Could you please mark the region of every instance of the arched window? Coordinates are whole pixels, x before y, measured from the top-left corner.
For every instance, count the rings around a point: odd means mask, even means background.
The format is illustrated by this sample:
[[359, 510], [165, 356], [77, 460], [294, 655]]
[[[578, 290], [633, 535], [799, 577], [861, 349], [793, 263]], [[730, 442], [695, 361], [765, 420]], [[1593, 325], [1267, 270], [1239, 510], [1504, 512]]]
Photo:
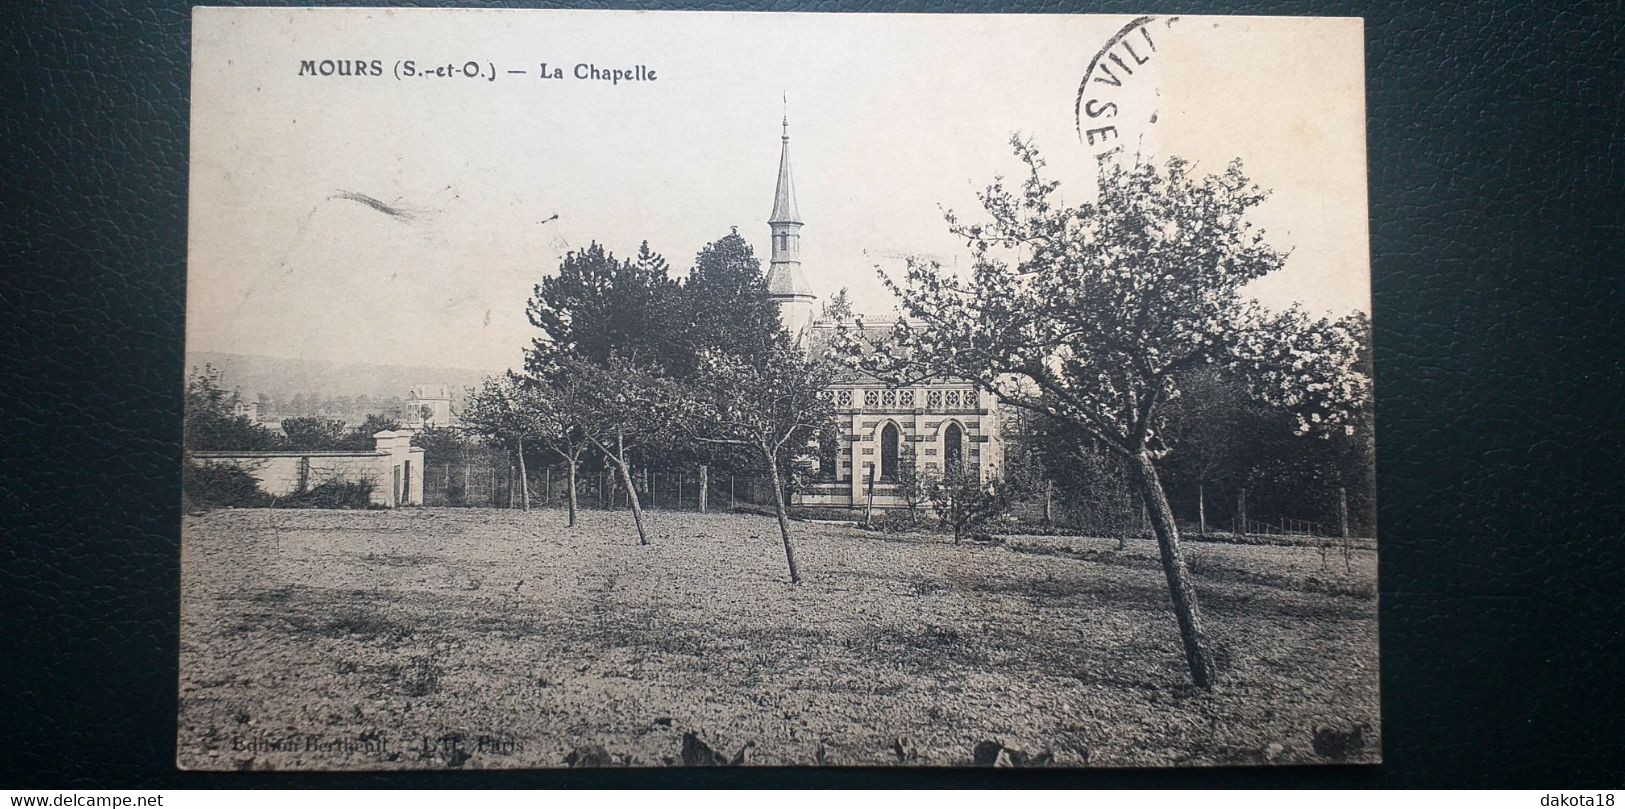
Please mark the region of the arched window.
[[950, 468], [960, 465], [963, 459], [963, 432], [957, 423], [949, 423], [943, 432], [943, 455], [945, 468]]
[[881, 479], [889, 482], [896, 480], [899, 460], [899, 450], [900, 434], [896, 425], [888, 423], [883, 429], [881, 434], [880, 467]]

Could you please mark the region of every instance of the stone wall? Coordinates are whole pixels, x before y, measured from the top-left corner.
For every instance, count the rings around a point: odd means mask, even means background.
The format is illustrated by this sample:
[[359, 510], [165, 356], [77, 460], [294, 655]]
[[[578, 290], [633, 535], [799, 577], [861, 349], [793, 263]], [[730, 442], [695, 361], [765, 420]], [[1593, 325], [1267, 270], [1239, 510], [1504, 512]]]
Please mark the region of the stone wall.
[[312, 488], [326, 481], [337, 479], [354, 482], [368, 480], [374, 484], [371, 500], [374, 505], [384, 507], [422, 504], [424, 450], [410, 445], [412, 430], [381, 431], [374, 435], [375, 449], [359, 451], [308, 451], [304, 450], [233, 452], [193, 452], [192, 457], [203, 464], [234, 464], [256, 478], [262, 490], [273, 496], [282, 497]]

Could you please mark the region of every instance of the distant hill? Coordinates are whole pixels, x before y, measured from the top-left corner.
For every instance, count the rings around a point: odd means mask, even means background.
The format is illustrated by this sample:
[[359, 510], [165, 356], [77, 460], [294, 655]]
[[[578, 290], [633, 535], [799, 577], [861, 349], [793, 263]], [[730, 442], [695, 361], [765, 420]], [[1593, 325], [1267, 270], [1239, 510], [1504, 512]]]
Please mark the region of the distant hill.
[[366, 363], [349, 363], [214, 352], [191, 352], [186, 356], [187, 370], [209, 364], [221, 370], [225, 387], [239, 389], [245, 398], [252, 400], [261, 393], [269, 395], [304, 393], [335, 397], [369, 396], [374, 398], [405, 397], [411, 388], [421, 385], [450, 387], [458, 399], [465, 388], [478, 386], [483, 377], [497, 372], [470, 369]]

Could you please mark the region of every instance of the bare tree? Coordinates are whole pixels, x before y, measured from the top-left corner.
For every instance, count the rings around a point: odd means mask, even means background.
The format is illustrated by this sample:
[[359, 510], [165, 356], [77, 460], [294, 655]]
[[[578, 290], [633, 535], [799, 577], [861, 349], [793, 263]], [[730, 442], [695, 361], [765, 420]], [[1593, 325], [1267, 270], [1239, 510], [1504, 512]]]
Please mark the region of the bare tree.
[[581, 456], [593, 443], [590, 431], [595, 422], [595, 410], [599, 402], [597, 391], [590, 386], [593, 370], [584, 368], [579, 360], [567, 357], [556, 358], [543, 369], [543, 373], [525, 379], [526, 390], [531, 394], [528, 400], [536, 409], [531, 422], [535, 431], [534, 438], [559, 458], [566, 467], [567, 499], [567, 525], [573, 527], [577, 524], [578, 508], [577, 480]]
[[830, 382], [832, 369], [825, 363], [808, 359], [798, 350], [782, 344], [776, 345], [755, 362], [720, 352], [704, 352], [700, 358], [699, 370], [689, 394], [684, 423], [689, 433], [701, 443], [738, 446], [751, 450], [769, 476], [791, 584], [799, 582], [787, 511], [785, 469], [797, 454], [803, 454], [833, 413], [831, 402], [821, 396]]
[[917, 524], [920, 507], [930, 499], [934, 487], [941, 477], [919, 468], [917, 452], [911, 443], [904, 443], [899, 449], [897, 466], [894, 478], [897, 497], [903, 501], [906, 508], [910, 525]]
[[469, 389], [461, 416], [466, 426], [473, 431], [511, 449], [516, 457], [521, 488], [521, 503], [524, 510], [529, 511], [529, 495], [525, 457], [525, 440], [542, 432], [541, 421], [545, 408], [538, 390], [513, 372], [501, 376], [486, 378], [479, 389]]
[[653, 371], [617, 354], [611, 354], [603, 366], [583, 360], [562, 359], [590, 399], [580, 413], [582, 434], [591, 445], [597, 448], [615, 472], [626, 491], [640, 545], [649, 545], [640, 498], [630, 472], [630, 452], [637, 448], [662, 442], [672, 429], [674, 396], [672, 384], [656, 375]]

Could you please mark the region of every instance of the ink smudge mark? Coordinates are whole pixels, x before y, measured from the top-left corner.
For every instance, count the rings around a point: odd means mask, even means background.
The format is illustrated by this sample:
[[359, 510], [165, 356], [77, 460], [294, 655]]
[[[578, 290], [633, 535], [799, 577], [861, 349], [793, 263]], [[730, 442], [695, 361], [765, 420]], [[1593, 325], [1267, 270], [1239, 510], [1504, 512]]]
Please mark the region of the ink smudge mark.
[[352, 191], [340, 191], [328, 197], [328, 199], [341, 199], [357, 202], [400, 221], [411, 221], [416, 215], [411, 211], [403, 208], [390, 205], [368, 195]]

